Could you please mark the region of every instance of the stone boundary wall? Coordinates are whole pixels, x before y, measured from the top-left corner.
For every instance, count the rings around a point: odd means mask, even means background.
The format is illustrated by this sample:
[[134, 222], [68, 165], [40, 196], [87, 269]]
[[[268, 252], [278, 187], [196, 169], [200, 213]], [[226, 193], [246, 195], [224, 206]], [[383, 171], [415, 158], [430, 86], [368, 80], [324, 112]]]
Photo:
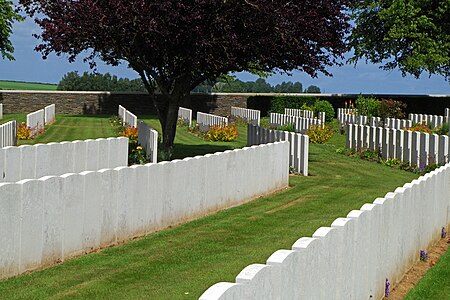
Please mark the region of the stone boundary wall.
[[215, 115], [201, 112], [197, 112], [197, 116], [196, 120], [200, 130], [204, 132], [208, 131], [210, 126], [218, 126], [222, 127], [224, 126], [228, 126], [228, 118]]
[[200, 300], [262, 299], [346, 299], [350, 300], [371, 299], [384, 299], [386, 278], [391, 282], [391, 288], [395, 287], [412, 265], [418, 261], [420, 250], [426, 250], [441, 238], [441, 229], [449, 226], [450, 198], [450, 163], [440, 168], [398, 188], [393, 192], [388, 193], [382, 198], [378, 198], [372, 203], [365, 204], [358, 210], [351, 211], [346, 217], [337, 219], [328, 227], [322, 227], [316, 230], [312, 237], [302, 237], [295, 242], [290, 250], [278, 250], [271, 255], [265, 264], [253, 264], [246, 267], [238, 274], [234, 283], [221, 282], [214, 285], [204, 292]]
[[193, 113], [191, 109], [186, 108], [182, 107], [180, 107], [178, 111], [178, 118], [182, 120], [188, 127], [191, 127], [192, 123], [192, 113]]
[[253, 124], [251, 125], [259, 126], [260, 124], [260, 112], [259, 110], [255, 110], [243, 108], [235, 107], [231, 107], [231, 112], [230, 116], [234, 117], [238, 117], [245, 120], [248, 124]]
[[270, 116], [270, 124], [272, 127], [276, 127], [281, 126], [288, 124], [293, 124], [296, 132], [304, 134], [314, 125], [319, 125], [323, 124], [320, 120], [316, 118], [312, 119], [308, 118], [304, 118], [296, 117], [288, 115], [275, 113], [271, 113]]
[[[28, 113], [54, 103], [57, 107], [57, 114], [91, 114], [116, 115], [118, 105], [123, 104], [130, 110], [139, 115], [157, 115], [153, 102], [154, 98], [146, 93], [106, 92], [43, 91], [22, 91], [0, 90], [0, 103], [5, 104], [5, 113]], [[266, 116], [270, 106], [271, 99], [276, 96], [283, 96], [314, 97], [331, 102], [335, 109], [343, 108], [347, 100], [355, 100], [361, 94], [285, 94], [263, 93], [224, 93], [198, 94], [194, 93], [182, 101], [181, 106], [192, 109], [195, 115], [198, 111], [224, 116], [228, 115], [232, 106], [260, 110], [262, 116]], [[450, 95], [401, 95], [363, 94], [363, 96], [374, 97], [378, 99], [392, 99], [402, 101], [408, 105], [406, 112], [411, 113], [439, 114], [450, 105]], [[162, 97], [156, 94], [155, 98]]]
[[276, 142], [281, 141], [288, 141], [290, 145], [289, 152], [289, 165], [297, 172], [305, 176], [308, 176], [309, 145], [309, 137], [306, 135], [286, 131], [272, 130], [250, 124], [249, 123], [247, 133], [247, 144], [250, 146]]
[[138, 121], [138, 143], [145, 149], [147, 158], [150, 162], [155, 163], [157, 162], [158, 144], [158, 132], [152, 128], [142, 121]]
[[35, 180], [24, 180], [14, 183], [0, 183], [0, 257], [0, 278], [9, 277], [65, 260], [73, 256], [82, 254], [188, 221], [222, 209], [229, 208], [259, 197], [288, 187], [289, 167], [288, 157], [289, 145], [286, 141], [251, 147], [168, 162], [98, 170], [94, 172], [88, 171], [77, 174], [67, 174], [57, 177], [48, 176]]
[[36, 179], [50, 175], [57, 176], [69, 173], [78, 173], [84, 171], [94, 171], [106, 168], [113, 168], [128, 165], [128, 138], [118, 137], [120, 138], [113, 138], [67, 142], [29, 145], [24, 145], [17, 147], [7, 147], [0, 149], [0, 182], [15, 182], [25, 179]]
[[426, 166], [433, 163], [446, 164], [449, 160], [449, 137], [445, 135], [432, 134], [389, 128], [365, 126], [350, 124], [346, 126], [346, 144], [347, 148], [356, 149], [367, 149], [380, 152], [384, 159], [397, 159], [402, 162], [408, 162], [412, 166], [416, 166], [422, 169]]
[[[14, 120], [0, 125], [0, 154], [2, 150], [1, 148], [11, 146], [15, 146], [17, 142], [17, 124], [16, 120]], [[1, 182], [1, 177], [4, 176], [1, 172], [1, 169], [0, 172], [0, 180]], [[1, 160], [1, 155], [0, 157], [0, 162]]]

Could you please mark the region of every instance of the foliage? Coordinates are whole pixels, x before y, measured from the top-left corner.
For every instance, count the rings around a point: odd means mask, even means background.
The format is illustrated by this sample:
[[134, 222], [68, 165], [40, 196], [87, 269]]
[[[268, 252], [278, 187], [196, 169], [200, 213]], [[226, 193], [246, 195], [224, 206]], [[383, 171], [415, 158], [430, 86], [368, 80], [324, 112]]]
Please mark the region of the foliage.
[[206, 134], [206, 136], [209, 141], [213, 141], [230, 142], [236, 140], [238, 137], [238, 132], [237, 127], [232, 125], [227, 125], [229, 126], [211, 126]]
[[440, 126], [436, 127], [432, 129], [432, 133], [440, 135], [448, 135], [449, 131], [449, 124], [447, 123], [445, 123]]
[[357, 99], [355, 103], [358, 110], [358, 113], [363, 116], [374, 117], [378, 117], [380, 113], [379, 112], [381, 102], [375, 98], [371, 97], [365, 97], [360, 95]]
[[127, 126], [120, 132], [120, 136], [125, 137], [126, 137], [130, 140], [128, 141], [137, 141], [138, 137], [138, 128], [129, 126]]
[[292, 132], [295, 132], [295, 128], [294, 124], [289, 123], [285, 123], [287, 124], [281, 125], [275, 128], [276, 130]]
[[312, 105], [313, 106], [306, 104], [308, 103], [303, 103], [303, 104], [300, 109], [303, 110], [314, 111], [314, 106]]
[[313, 108], [315, 115], [318, 115], [319, 112], [325, 112], [325, 119], [326, 123], [330, 123], [333, 121], [335, 114], [334, 108], [333, 107], [331, 103], [325, 100], [318, 100], [320, 101], [316, 101], [313, 107]]
[[277, 96], [272, 98], [271, 107], [270, 111], [273, 113], [284, 113], [284, 109], [287, 108], [301, 109], [305, 104], [309, 106], [314, 106], [315, 102], [317, 101], [317, 97], [304, 96], [306, 97], [296, 96]]
[[418, 78], [423, 71], [432, 74], [439, 74], [450, 80], [450, 6], [448, 1], [398, 0], [376, 0], [374, 1], [356, 1], [353, 7], [353, 17], [356, 25], [349, 39], [350, 44], [354, 49], [354, 55], [351, 61], [355, 62], [360, 59], [365, 59], [373, 63], [385, 63], [383, 68], [387, 70], [399, 68], [403, 75], [409, 73]]
[[189, 125], [187, 121], [180, 117], [179, 117], [177, 121], [177, 127], [187, 127]]
[[319, 87], [314, 85], [312, 85], [308, 86], [305, 90], [305, 93], [317, 93], [315, 94], [321, 93], [321, 91]]
[[2, 59], [14, 60], [12, 53], [14, 52], [14, 48], [9, 38], [12, 33], [13, 21], [22, 21], [24, 18], [19, 15], [19, 14], [15, 12], [12, 1], [6, 0], [0, 0], [0, 52]]
[[432, 133], [431, 129], [425, 124], [418, 124], [412, 127], [406, 128], [407, 130], [415, 132]]
[[35, 21], [43, 30], [38, 36], [42, 42], [36, 48], [45, 58], [52, 53], [58, 55], [67, 54], [70, 62], [82, 55], [95, 68], [95, 59], [99, 58], [108, 64], [117, 65], [124, 61], [139, 74], [148, 92], [153, 95], [158, 88], [162, 95], [160, 102], [153, 96], [153, 102], [157, 109], [162, 128], [163, 147], [171, 151], [174, 145], [178, 109], [182, 100], [198, 85], [206, 80], [214, 80], [224, 74], [245, 71], [260, 73], [277, 71], [289, 73], [297, 69], [315, 77], [319, 73], [330, 75], [326, 68], [339, 63], [344, 54], [348, 49], [343, 38], [350, 32], [348, 0], [323, 0], [320, 5], [311, 5], [310, 1], [301, 0], [297, 1], [242, 1], [238, 0], [224, 1], [181, 1], [177, 0], [155, 1], [131, 0], [92, 1], [88, 0], [72, 1], [18, 0], [28, 14], [36, 17]]
[[214, 81], [207, 80], [202, 83], [193, 89], [193, 93], [208, 93], [212, 92], [231, 93], [303, 93], [301, 82], [282, 82], [281, 84], [273, 85], [269, 84], [264, 78], [259, 78], [255, 81], [247, 81], [245, 82], [235, 78], [218, 78]]
[[326, 125], [325, 124], [322, 128], [322, 125], [313, 125], [306, 133], [309, 137], [309, 139], [310, 143], [317, 144], [323, 144], [327, 142], [332, 136], [334, 132], [330, 126]]
[[30, 140], [32, 137], [32, 128], [28, 126], [26, 126], [25, 122], [22, 122], [17, 128], [17, 139], [22, 140]]
[[117, 78], [117, 76], [112, 76], [108, 73], [104, 74], [84, 72], [82, 76], [79, 75], [77, 71], [73, 72], [69, 72], [65, 74], [58, 84], [57, 90], [76, 91], [118, 91], [141, 92], [146, 92], [145, 88], [141, 79], [130, 80], [127, 78]]
[[401, 119], [405, 118], [405, 110], [407, 106], [407, 104], [401, 101], [399, 101], [391, 99], [382, 99], [380, 104], [379, 111], [379, 116], [383, 119], [388, 118], [392, 118]]
[[131, 142], [133, 143], [129, 143], [129, 149], [128, 164], [130, 165], [141, 164], [145, 164], [149, 162], [147, 158], [145, 149], [140, 145], [135, 142]]

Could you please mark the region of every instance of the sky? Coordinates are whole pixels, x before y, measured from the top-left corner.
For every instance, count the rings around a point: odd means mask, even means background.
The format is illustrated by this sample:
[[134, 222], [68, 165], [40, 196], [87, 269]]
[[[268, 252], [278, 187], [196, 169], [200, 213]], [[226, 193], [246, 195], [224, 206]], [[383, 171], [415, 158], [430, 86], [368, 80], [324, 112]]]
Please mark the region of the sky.
[[[327, 70], [334, 75], [330, 77], [319, 74], [318, 78], [312, 78], [306, 74], [295, 70], [291, 76], [277, 74], [266, 79], [272, 85], [287, 81], [300, 81], [305, 88], [310, 85], [320, 86], [322, 93], [367, 94], [450, 94], [450, 84], [443, 77], [423, 75], [418, 80], [411, 76], [403, 77], [398, 70], [386, 71], [379, 69], [379, 65], [367, 64], [363, 61], [355, 65], [345, 65], [341, 67], [332, 67]], [[90, 71], [89, 66], [80, 59], [73, 63], [68, 62], [67, 56], [50, 55], [47, 60], [43, 60], [40, 53], [35, 52], [34, 47], [40, 42], [31, 35], [34, 33], [40, 34], [40, 29], [29, 17], [26, 21], [14, 24], [11, 40], [15, 49], [15, 61], [0, 60], [0, 80], [7, 80], [49, 83], [58, 83], [64, 74], [73, 71], [83, 72]], [[110, 74], [133, 79], [139, 77], [137, 73], [127, 67], [126, 63], [116, 67], [108, 66], [100, 62], [96, 70], [101, 73], [109, 72]], [[257, 80], [257, 76], [247, 73], [238, 73], [236, 77], [244, 81]]]

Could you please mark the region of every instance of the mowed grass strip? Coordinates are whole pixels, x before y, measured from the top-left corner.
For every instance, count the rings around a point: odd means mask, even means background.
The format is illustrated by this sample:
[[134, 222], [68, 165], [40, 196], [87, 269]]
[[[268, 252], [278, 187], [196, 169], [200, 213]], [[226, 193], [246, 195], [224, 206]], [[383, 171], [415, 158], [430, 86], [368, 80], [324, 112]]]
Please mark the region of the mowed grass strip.
[[424, 299], [431, 300], [446, 300], [450, 299], [450, 250], [447, 249], [446, 253], [442, 256], [436, 265], [432, 267], [413, 289], [409, 292], [405, 298], [405, 300], [420, 300]]
[[57, 90], [57, 86], [56, 84], [36, 83], [27, 82], [9, 81], [0, 80], [0, 89], [7, 90], [34, 90], [51, 91], [55, 91]]
[[155, 233], [143, 238], [93, 254], [68, 261], [61, 265], [0, 282], [0, 295], [6, 299], [124, 299], [196, 299], [212, 284], [222, 281], [233, 282], [236, 275], [246, 266], [253, 263], [264, 263], [271, 254], [278, 249], [290, 249], [293, 243], [302, 236], [311, 236], [318, 227], [330, 225], [335, 218], [345, 216], [348, 212], [361, 206], [414, 179], [417, 175], [335, 153], [336, 148], [344, 146], [344, 137], [336, 134], [328, 145], [310, 145], [310, 172], [312, 176], [306, 177], [290, 176], [290, 189], [189, 223]]

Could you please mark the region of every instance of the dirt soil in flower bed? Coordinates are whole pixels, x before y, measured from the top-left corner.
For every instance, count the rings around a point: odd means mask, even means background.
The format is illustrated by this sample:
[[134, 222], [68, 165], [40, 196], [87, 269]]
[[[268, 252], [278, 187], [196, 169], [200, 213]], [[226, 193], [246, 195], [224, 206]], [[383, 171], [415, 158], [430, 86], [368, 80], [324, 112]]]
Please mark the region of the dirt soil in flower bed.
[[402, 300], [408, 293], [412, 289], [417, 285], [420, 280], [427, 272], [431, 268], [435, 265], [443, 254], [448, 250], [449, 245], [448, 241], [449, 239], [448, 237], [439, 240], [428, 252], [428, 261], [418, 261], [405, 275], [402, 280], [392, 291], [388, 298], [384, 298], [382, 299], [397, 300]]

